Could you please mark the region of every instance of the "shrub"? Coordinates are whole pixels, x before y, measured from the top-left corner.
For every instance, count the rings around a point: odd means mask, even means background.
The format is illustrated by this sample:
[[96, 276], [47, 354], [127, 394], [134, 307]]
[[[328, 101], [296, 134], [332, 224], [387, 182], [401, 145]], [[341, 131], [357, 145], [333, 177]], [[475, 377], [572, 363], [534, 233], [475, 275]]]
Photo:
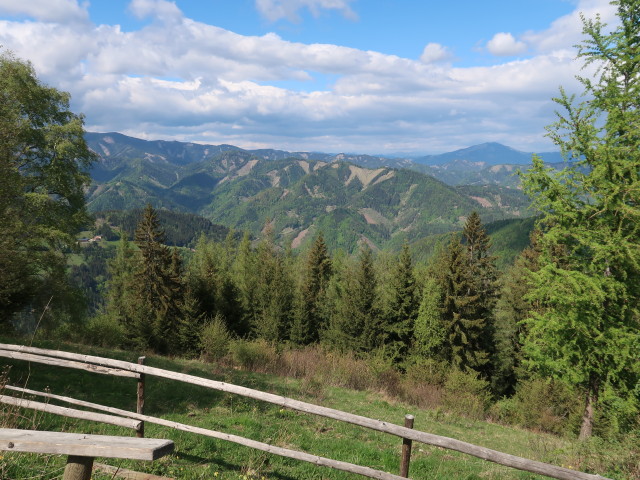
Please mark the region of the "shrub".
[[442, 401], [444, 408], [454, 414], [474, 419], [483, 419], [487, 410], [490, 401], [489, 382], [479, 378], [477, 373], [463, 372], [458, 370], [452, 369], [447, 376], [444, 386], [444, 391]]
[[514, 397], [516, 407], [513, 413], [513, 418], [516, 423], [524, 427], [557, 434], [566, 433], [579, 425], [579, 420], [581, 406], [580, 397], [576, 392], [561, 382], [539, 378], [526, 381], [519, 384]]
[[116, 347], [120, 346], [125, 342], [126, 336], [126, 330], [116, 319], [108, 315], [98, 315], [89, 319], [84, 329], [84, 341], [91, 345], [105, 347]]
[[242, 340], [230, 341], [229, 348], [233, 363], [241, 368], [246, 370], [266, 372], [270, 371], [277, 362], [278, 356], [275, 347], [263, 340], [248, 341]]
[[216, 315], [213, 320], [207, 323], [201, 331], [200, 340], [200, 346], [202, 350], [202, 356], [205, 361], [218, 361], [229, 353], [231, 340], [231, 336], [222, 317]]

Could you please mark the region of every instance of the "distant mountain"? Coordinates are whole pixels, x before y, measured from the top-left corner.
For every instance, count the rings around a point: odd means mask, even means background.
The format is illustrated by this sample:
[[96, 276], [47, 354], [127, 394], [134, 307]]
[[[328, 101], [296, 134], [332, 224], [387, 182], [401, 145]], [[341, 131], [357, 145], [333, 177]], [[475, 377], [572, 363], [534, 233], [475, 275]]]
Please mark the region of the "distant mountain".
[[[447, 165], [458, 166], [462, 166], [481, 169], [497, 165], [525, 165], [531, 163], [532, 153], [523, 152], [494, 142], [490, 142], [442, 154], [425, 156], [413, 159], [416, 163], [433, 166], [442, 166]], [[553, 163], [562, 162], [562, 155], [558, 152], [548, 152], [539, 154], [546, 162]]]
[[[162, 140], [148, 141], [126, 136], [118, 133], [87, 133], [86, 138], [91, 149], [101, 155], [101, 161], [93, 167], [92, 176], [100, 181], [107, 181], [124, 169], [131, 168], [130, 162], [144, 159], [152, 162], [160, 169], [162, 164], [180, 166], [192, 163], [198, 163], [222, 153], [244, 152], [261, 159], [274, 161], [295, 158], [312, 161], [332, 162], [344, 161], [368, 168], [388, 167], [409, 169], [430, 175], [450, 185], [499, 185], [514, 188], [519, 186], [519, 179], [514, 175], [516, 170], [530, 164], [532, 153], [525, 153], [497, 143], [486, 143], [444, 154], [427, 156], [412, 159], [342, 153], [336, 154], [316, 152], [290, 152], [273, 149], [246, 150], [230, 145], [204, 145]], [[548, 163], [553, 164], [563, 162], [559, 152], [548, 152], [539, 154]]]
[[[101, 156], [92, 173], [94, 181], [87, 194], [88, 206], [93, 211], [140, 208], [149, 202], [156, 207], [201, 215], [216, 223], [258, 235], [268, 221], [282, 243], [298, 247], [311, 240], [321, 230], [330, 246], [352, 251], [363, 241], [375, 247], [398, 246], [425, 236], [459, 229], [470, 212], [477, 209], [485, 222], [527, 215], [527, 201], [519, 191], [495, 186], [483, 188], [453, 188], [428, 175], [415, 171], [377, 165], [384, 157], [281, 152], [276, 150], [247, 151], [228, 145], [210, 146], [169, 142], [149, 142], [115, 134], [95, 134], [87, 136], [90, 147]], [[344, 160], [368, 161], [374, 168], [357, 165]]]

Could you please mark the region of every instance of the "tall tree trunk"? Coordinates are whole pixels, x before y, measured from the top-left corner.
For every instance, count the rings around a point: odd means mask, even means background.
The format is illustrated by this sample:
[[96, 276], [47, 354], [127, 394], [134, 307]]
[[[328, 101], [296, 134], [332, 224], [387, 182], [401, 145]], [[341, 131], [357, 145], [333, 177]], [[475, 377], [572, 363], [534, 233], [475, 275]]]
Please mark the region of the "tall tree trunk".
[[594, 405], [596, 401], [596, 395], [595, 391], [590, 388], [587, 392], [585, 396], [585, 407], [582, 419], [582, 423], [580, 432], [579, 437], [580, 440], [584, 440], [592, 436], [593, 424]]

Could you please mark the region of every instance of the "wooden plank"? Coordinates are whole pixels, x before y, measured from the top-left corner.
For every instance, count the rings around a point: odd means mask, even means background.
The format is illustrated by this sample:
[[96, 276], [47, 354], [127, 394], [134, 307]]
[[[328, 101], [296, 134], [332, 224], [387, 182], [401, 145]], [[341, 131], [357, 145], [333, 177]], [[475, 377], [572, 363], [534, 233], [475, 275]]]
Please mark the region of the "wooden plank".
[[0, 450], [23, 452], [72, 455], [86, 457], [97, 457], [120, 458], [139, 460], [154, 460], [172, 452], [175, 446], [171, 440], [130, 437], [91, 435], [45, 431], [37, 431], [0, 428]]
[[139, 374], [123, 369], [107, 367], [99, 365], [82, 363], [82, 362], [44, 356], [35, 354], [25, 353], [0, 349], [0, 357], [29, 361], [43, 364], [78, 369], [101, 374], [133, 378], [139, 378]]
[[92, 470], [108, 474], [113, 478], [121, 478], [127, 480], [174, 480], [173, 478], [155, 475], [131, 470], [119, 467], [112, 466], [100, 463], [94, 462]]
[[130, 362], [123, 361], [100, 357], [57, 350], [52, 350], [22, 345], [6, 344], [0, 343], [0, 350], [3, 350], [34, 354], [57, 358], [61, 358], [91, 364], [107, 366], [125, 370], [129, 370]]
[[57, 406], [39, 402], [4, 395], [0, 395], [0, 403], [17, 406], [18, 407], [41, 411], [67, 417], [97, 422], [129, 428], [137, 430], [142, 422], [128, 418], [116, 416], [84, 411], [70, 408]]
[[[502, 465], [562, 480], [611, 480], [599, 475], [590, 474], [548, 464], [501, 452], [451, 438], [411, 429], [402, 426], [296, 400], [285, 397], [231, 384], [133, 363], [95, 357], [90, 357], [101, 361], [103, 365], [130, 370], [134, 372], [184, 382], [263, 401], [295, 410], [341, 421], [378, 431], [395, 435], [399, 437], [460, 452]], [[0, 348], [13, 349], [24, 348], [21, 346], [0, 344]], [[24, 347], [32, 351], [34, 347]]]
[[233, 435], [179, 423], [141, 414], [126, 411], [65, 397], [57, 396], [49, 393], [39, 392], [7, 386], [11, 390], [26, 391], [26, 393], [36, 394], [69, 402], [98, 410], [102, 410], [160, 425], [175, 429], [198, 434], [227, 441], [277, 455], [311, 463], [320, 466], [327, 467], [381, 480], [403, 480], [403, 477], [370, 468], [334, 460], [284, 448], [274, 446]]

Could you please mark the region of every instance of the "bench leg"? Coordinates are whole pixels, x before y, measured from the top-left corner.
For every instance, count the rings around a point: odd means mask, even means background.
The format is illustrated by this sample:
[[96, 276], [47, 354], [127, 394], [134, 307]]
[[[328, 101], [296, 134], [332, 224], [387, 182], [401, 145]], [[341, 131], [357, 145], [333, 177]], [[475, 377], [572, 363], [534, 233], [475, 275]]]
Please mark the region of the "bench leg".
[[69, 455], [67, 461], [64, 473], [63, 480], [90, 480], [94, 457], [88, 457]]

